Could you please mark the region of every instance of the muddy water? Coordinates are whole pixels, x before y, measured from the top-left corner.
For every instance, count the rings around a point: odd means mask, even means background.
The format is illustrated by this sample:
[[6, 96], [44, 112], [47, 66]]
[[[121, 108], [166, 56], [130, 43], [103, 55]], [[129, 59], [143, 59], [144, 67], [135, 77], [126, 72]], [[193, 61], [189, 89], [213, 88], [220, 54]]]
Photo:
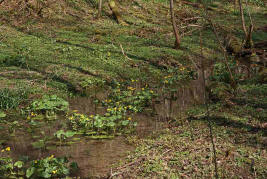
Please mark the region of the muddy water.
[[[114, 139], [93, 140], [85, 137], [86, 136], [75, 136], [73, 140], [69, 139], [67, 140], [74, 143], [67, 145], [61, 145], [53, 136], [56, 131], [66, 128], [64, 119], [59, 119], [55, 121], [41, 124], [34, 127], [36, 129], [32, 132], [26, 132], [25, 129], [16, 129], [15, 136], [11, 137], [8, 135], [1, 135], [8, 132], [0, 131], [0, 140], [5, 139], [4, 147], [11, 146], [11, 157], [18, 160], [23, 156], [27, 156], [31, 160], [44, 158], [53, 154], [55, 157], [68, 157], [69, 161], [74, 161], [78, 163], [80, 170], [76, 175], [85, 178], [105, 178], [109, 175], [111, 166], [127, 156], [128, 152], [132, 151], [136, 148], [127, 142], [126, 137], [122, 136], [115, 137]], [[163, 122], [152, 120], [148, 115], [137, 115], [133, 118], [138, 119], [139, 123], [136, 129], [136, 135], [140, 138], [150, 135], [152, 133], [165, 127]], [[70, 107], [84, 113], [93, 114], [95, 107], [88, 111], [88, 108], [84, 108], [82, 104], [91, 106], [90, 99], [81, 98], [82, 103], [81, 104], [77, 98], [70, 102], [73, 105]], [[47, 150], [35, 149], [33, 148], [32, 143], [44, 138], [45, 137], [51, 137], [47, 139]], [[105, 110], [100, 107], [97, 107], [98, 112]]]
[[[133, 151], [135, 147], [127, 142], [125, 137], [121, 136], [108, 140], [95, 140], [87, 139], [83, 136], [75, 136], [76, 140], [72, 140], [72, 145], [60, 145], [53, 139], [48, 140], [47, 146], [50, 146], [49, 150], [34, 149], [31, 143], [42, 139], [46, 136], [52, 136], [58, 130], [66, 128], [65, 120], [63, 119], [41, 124], [35, 127], [36, 131], [30, 133], [23, 130], [17, 130], [14, 137], [8, 137], [8, 135], [1, 135], [7, 132], [0, 131], [0, 140], [7, 139], [4, 143], [4, 146], [10, 146], [12, 149], [12, 156], [17, 159], [22, 156], [28, 156], [31, 160], [49, 156], [52, 154], [58, 157], [63, 156], [67, 156], [71, 161], [75, 161], [79, 164], [80, 171], [77, 175], [83, 178], [100, 178], [107, 177], [113, 164], [126, 157], [129, 151]], [[169, 94], [164, 94], [159, 90], [160, 95], [157, 100], [153, 102], [152, 107], [154, 110], [153, 118], [151, 115], [139, 114], [134, 117], [138, 122], [138, 125], [136, 129], [136, 135], [140, 138], [147, 136], [158, 130], [167, 127], [167, 123], [163, 122], [165, 119], [177, 117], [184, 109], [194, 104], [202, 103], [204, 99], [202, 84], [200, 80], [196, 80], [187, 84], [181, 85], [175, 93]], [[82, 97], [70, 99], [70, 106], [72, 110], [77, 110], [81, 113], [88, 114], [103, 114], [105, 109], [94, 104], [90, 98]], [[42, 130], [44, 134], [40, 134]]]
[[168, 93], [163, 93], [160, 89], [157, 94], [161, 94], [156, 101], [153, 102], [153, 110], [154, 110], [156, 114], [158, 119], [164, 120], [165, 119], [167, 120], [171, 118], [179, 118], [179, 117], [183, 111], [184, 111], [188, 108], [194, 105], [203, 104], [204, 102], [204, 92], [203, 81], [200, 79], [196, 80], [194, 80], [188, 83], [183, 84], [179, 87], [177, 87], [177, 91], [176, 92]]

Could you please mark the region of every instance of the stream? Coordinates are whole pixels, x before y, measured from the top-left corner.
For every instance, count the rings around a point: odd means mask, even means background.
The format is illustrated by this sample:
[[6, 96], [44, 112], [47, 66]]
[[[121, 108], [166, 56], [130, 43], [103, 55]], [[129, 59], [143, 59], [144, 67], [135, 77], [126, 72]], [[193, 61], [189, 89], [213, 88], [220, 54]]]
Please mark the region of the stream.
[[[1, 135], [0, 140], [3, 146], [11, 146], [11, 156], [16, 159], [19, 159], [27, 157], [32, 160], [49, 156], [53, 154], [57, 157], [61, 157], [66, 156], [71, 161], [77, 162], [80, 169], [79, 173], [76, 175], [82, 178], [100, 178], [107, 177], [110, 172], [111, 166], [127, 156], [128, 153], [135, 150], [134, 146], [127, 142], [126, 136], [118, 136], [112, 139], [93, 140], [85, 137], [86, 136], [75, 136], [68, 145], [63, 145], [59, 144], [54, 141], [48, 141], [48, 150], [34, 149], [31, 143], [47, 136], [53, 136], [54, 133], [59, 130], [66, 127], [64, 119], [58, 119], [54, 121], [44, 122], [38, 122], [35, 127], [37, 129], [28, 133], [21, 124], [20, 129], [16, 131], [14, 136], [10, 136], [2, 131], [0, 134]], [[168, 126], [166, 119], [179, 117], [182, 111], [188, 107], [197, 104], [203, 103], [204, 99], [203, 94], [203, 90], [200, 80], [192, 80], [190, 84], [182, 87], [170, 97], [167, 97], [170, 95], [163, 94], [158, 97], [157, 101], [152, 102], [152, 110], [154, 115], [150, 114], [137, 114], [133, 117], [138, 123], [135, 133], [139, 139], [146, 137]], [[88, 114], [104, 113], [105, 109], [104, 108], [93, 104], [91, 99], [84, 97], [77, 97], [69, 100], [71, 110], [77, 110], [81, 113]]]

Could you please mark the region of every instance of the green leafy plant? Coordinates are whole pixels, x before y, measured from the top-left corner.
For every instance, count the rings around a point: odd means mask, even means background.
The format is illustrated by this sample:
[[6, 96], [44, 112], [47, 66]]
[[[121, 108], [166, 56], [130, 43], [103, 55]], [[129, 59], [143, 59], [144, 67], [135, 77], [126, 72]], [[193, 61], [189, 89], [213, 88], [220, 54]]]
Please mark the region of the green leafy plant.
[[29, 178], [50, 178], [63, 177], [69, 175], [70, 171], [68, 166], [68, 162], [67, 158], [55, 158], [52, 154], [51, 156], [44, 159], [37, 160], [33, 161], [32, 160], [30, 166], [27, 170], [26, 173], [26, 177]]
[[47, 96], [49, 95], [44, 95], [41, 99], [33, 101], [29, 109], [31, 110], [29, 111], [34, 111], [38, 113], [45, 113], [47, 118], [51, 118], [50, 117], [55, 115], [56, 112], [64, 112], [68, 111], [69, 103], [63, 99], [55, 95]]
[[7, 178], [16, 178], [20, 176], [21, 178], [24, 174], [24, 171], [22, 170], [24, 166], [24, 162], [20, 161], [18, 161], [14, 163], [12, 158], [8, 157], [0, 157], [0, 176]]
[[60, 130], [55, 133], [54, 134], [55, 137], [60, 140], [60, 143], [63, 139], [63, 141], [67, 139], [68, 138], [72, 137], [77, 133], [73, 131], [67, 131], [65, 132], [64, 130]]
[[[51, 157], [47, 157], [43, 159], [30, 161], [29, 164], [26, 160], [26, 163], [22, 161], [18, 161], [14, 162], [12, 158], [8, 156], [4, 156], [0, 157], [0, 177], [7, 178], [56, 178], [68, 176], [70, 173], [70, 171], [75, 172], [79, 169], [78, 165], [75, 161], [69, 164], [69, 162], [66, 157], [60, 158], [55, 158], [54, 155], [49, 156]], [[10, 147], [5, 148], [7, 149], [2, 149], [1, 151], [1, 156], [4, 152], [5, 153], [10, 151]]]
[[103, 100], [103, 105], [108, 106], [108, 111], [112, 114], [131, 112], [137, 113], [138, 112], [142, 112], [144, 108], [149, 106], [151, 102], [151, 100], [155, 95], [154, 91], [146, 87], [142, 87], [141, 89], [137, 89], [135, 82], [137, 82], [137, 80], [133, 80], [132, 79], [131, 84], [124, 84], [116, 83], [116, 86], [112, 91], [109, 96], [109, 98], [104, 101]]
[[[115, 115], [111, 115], [110, 113], [106, 113], [106, 115], [102, 116], [99, 115], [93, 116], [94, 115], [88, 116], [74, 112], [73, 112], [68, 115], [68, 118], [69, 124], [72, 130], [78, 131], [84, 134], [93, 136], [94, 135], [102, 135], [115, 134], [119, 132], [121, 132], [125, 129], [129, 129], [134, 126], [136, 126], [136, 122], [133, 122], [130, 117], [123, 116], [119, 114]], [[105, 136], [101, 136], [101, 138], [103, 137]]]
[[25, 162], [21, 161], [14, 162], [12, 158], [9, 156], [11, 149], [10, 147], [5, 147], [7, 148], [2, 149], [0, 155], [0, 177], [9, 178], [18, 178], [24, 175], [23, 166], [24, 168], [24, 163]]

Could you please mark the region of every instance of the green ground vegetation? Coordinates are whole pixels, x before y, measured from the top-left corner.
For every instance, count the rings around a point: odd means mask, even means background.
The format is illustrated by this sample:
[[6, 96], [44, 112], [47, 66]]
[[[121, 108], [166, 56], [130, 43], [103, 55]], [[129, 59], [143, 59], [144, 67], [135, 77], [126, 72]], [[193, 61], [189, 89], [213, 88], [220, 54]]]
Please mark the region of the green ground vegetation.
[[[230, 1], [222, 1], [207, 2], [209, 16], [202, 8], [193, 6], [198, 2], [192, 1], [188, 4], [175, 3], [175, 14], [181, 37], [181, 49], [174, 49], [174, 40], [169, 10], [169, 2], [165, 0], [152, 0], [117, 1], [124, 24], [118, 24], [113, 18], [107, 1], [104, 2], [102, 17], [97, 19], [97, 2], [93, 0], [60, 0], [52, 4], [48, 0], [28, 4], [3, 1], [0, 12], [0, 129], [5, 139], [0, 139], [0, 147], [3, 151], [0, 155], [0, 176], [35, 176], [46, 178], [67, 176], [71, 172], [66, 159], [49, 157], [29, 162], [25, 167], [23, 161], [14, 162], [8, 153], [11, 149], [5, 146], [7, 140], [17, 136], [17, 131], [27, 131], [34, 139], [32, 147], [45, 152], [52, 146], [70, 145], [75, 142], [74, 135], [86, 135], [96, 139], [112, 137], [132, 132], [137, 124], [133, 118], [136, 113], [147, 114], [156, 98], [162, 94], [173, 94], [179, 87], [187, 85], [199, 76], [199, 71], [195, 67], [200, 66], [210, 75], [207, 84], [207, 106], [197, 105], [184, 110], [182, 115], [168, 119], [169, 127], [153, 134], [149, 137], [141, 139], [136, 136], [128, 136], [129, 143], [136, 145], [136, 150], [114, 167], [112, 177], [117, 178], [133, 177], [160, 178], [213, 178], [217, 176], [221, 178], [267, 178], [267, 162], [266, 148], [267, 144], [267, 103], [266, 70], [263, 62], [251, 65], [251, 75], [248, 77], [242, 64], [238, 64], [236, 57], [226, 54], [227, 66], [218, 41], [223, 41], [228, 34], [233, 35], [240, 42], [245, 40], [238, 8]], [[266, 3], [260, 0], [248, 2], [248, 6], [244, 4], [246, 24], [250, 22], [249, 13], [253, 19], [254, 29], [252, 38], [255, 44], [266, 44], [259, 49], [266, 57], [267, 17]], [[90, 98], [97, 104], [103, 106], [106, 112], [99, 114], [82, 114], [76, 111], [69, 111], [69, 99], [82, 96]], [[46, 136], [46, 132], [40, 132], [39, 128], [60, 119], [63, 115], [66, 121], [61, 130], [55, 131], [53, 136]], [[105, 93], [105, 98], [98, 97]], [[228, 70], [232, 71], [233, 79]], [[72, 164], [74, 168], [78, 165]]]

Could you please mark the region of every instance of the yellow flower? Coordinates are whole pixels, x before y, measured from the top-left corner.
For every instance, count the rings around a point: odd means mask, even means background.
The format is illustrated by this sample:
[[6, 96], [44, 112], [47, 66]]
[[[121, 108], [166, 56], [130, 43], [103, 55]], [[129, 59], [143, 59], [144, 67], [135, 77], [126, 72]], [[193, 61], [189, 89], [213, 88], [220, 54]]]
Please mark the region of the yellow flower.
[[2, 149], [1, 152], [4, 152], [6, 150]]
[[31, 116], [32, 116], [36, 115], [32, 112], [31, 111]]
[[144, 90], [144, 88], [141, 89]]
[[130, 118], [129, 116], [128, 120], [132, 120], [131, 116]]
[[168, 83], [167, 79], [166, 81], [165, 79], [164, 83]]
[[134, 88], [130, 86], [131, 87], [127, 87], [127, 89], [132, 91], [136, 89]]
[[8, 147], [4, 150], [9, 151], [11, 150], [10, 147]]
[[73, 110], [74, 113], [75, 111], [75, 113], [79, 111], [77, 110]]
[[184, 67], [180, 67], [181, 72], [182, 71], [186, 69]]
[[52, 171], [53, 174], [56, 174], [57, 172], [57, 170]]
[[151, 91], [149, 92], [153, 94], [154, 93], [153, 90], [149, 90]]
[[35, 160], [34, 163], [37, 163], [37, 160]]
[[50, 159], [54, 158], [54, 155], [52, 155], [48, 158]]
[[91, 118], [95, 117], [93, 116], [95, 115], [90, 115]]
[[131, 81], [134, 82], [136, 81], [132, 79]]

